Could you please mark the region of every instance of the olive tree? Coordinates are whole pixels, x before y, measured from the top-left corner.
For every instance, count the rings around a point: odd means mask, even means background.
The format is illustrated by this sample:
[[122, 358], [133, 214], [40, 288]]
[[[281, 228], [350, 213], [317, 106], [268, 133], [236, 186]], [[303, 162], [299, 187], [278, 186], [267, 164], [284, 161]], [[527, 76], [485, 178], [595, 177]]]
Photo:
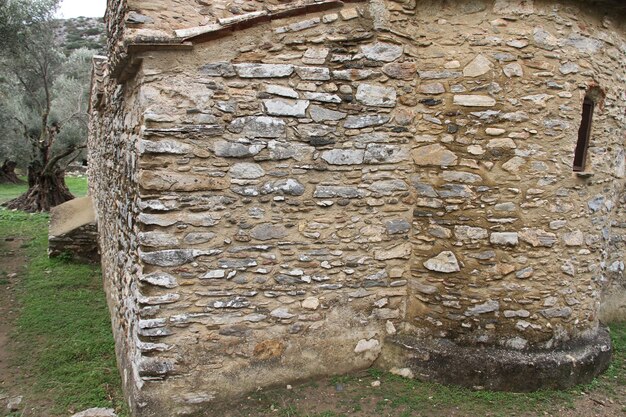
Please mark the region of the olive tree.
[[[81, 154], [86, 133], [87, 104], [90, 52], [85, 50], [75, 51], [69, 58], [64, 55], [58, 45], [51, 14], [57, 1], [47, 0], [0, 0], [0, 35], [8, 30], [12, 41], [2, 40], [0, 45], [4, 48], [0, 51], [0, 88], [4, 99], [3, 117], [8, 120], [0, 137], [4, 148], [11, 149], [27, 162], [29, 188], [26, 193], [6, 203], [7, 207], [30, 211], [44, 211], [73, 198], [65, 184], [65, 165]], [[12, 9], [16, 14], [9, 16]]]

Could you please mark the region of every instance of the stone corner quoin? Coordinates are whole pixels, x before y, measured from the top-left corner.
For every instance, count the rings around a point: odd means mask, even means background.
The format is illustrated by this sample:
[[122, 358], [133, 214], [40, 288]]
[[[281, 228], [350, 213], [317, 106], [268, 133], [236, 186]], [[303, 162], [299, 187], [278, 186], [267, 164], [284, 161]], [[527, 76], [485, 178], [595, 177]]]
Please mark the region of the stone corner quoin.
[[[189, 5], [140, 7], [145, 1], [109, 1], [107, 59], [94, 59], [89, 143], [90, 189], [96, 211], [103, 272], [125, 392], [135, 416], [190, 415], [258, 388], [326, 374], [346, 373], [378, 364], [441, 382], [513, 391], [567, 387], [588, 381], [608, 366], [610, 342], [599, 321], [605, 295], [624, 281], [625, 88], [626, 38], [621, 2], [606, 0], [603, 14], [582, 1], [482, 0], [448, 3], [379, 1], [249, 1], [236, 8], [220, 0], [198, 7]], [[584, 100], [595, 102], [590, 129], [580, 129]], [[445, 371], [465, 362], [468, 372], [452, 375]], [[428, 351], [429, 360], [416, 359], [413, 350]], [[526, 362], [543, 364], [534, 374]]]

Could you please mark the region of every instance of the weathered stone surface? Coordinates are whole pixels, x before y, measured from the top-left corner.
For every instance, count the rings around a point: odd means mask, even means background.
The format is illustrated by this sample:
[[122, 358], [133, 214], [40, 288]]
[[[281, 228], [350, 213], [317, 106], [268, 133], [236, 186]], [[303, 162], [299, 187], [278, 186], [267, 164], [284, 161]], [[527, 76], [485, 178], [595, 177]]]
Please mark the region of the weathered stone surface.
[[362, 128], [382, 125], [386, 123], [390, 120], [390, 117], [385, 115], [375, 115], [355, 116], [349, 115], [344, 123], [344, 127], [348, 129], [358, 129]]
[[440, 79], [453, 78], [458, 78], [462, 76], [462, 72], [454, 71], [444, 70], [446, 71], [418, 71], [419, 77], [424, 80]]
[[282, 319], [290, 319], [294, 317], [295, 317], [295, 315], [291, 313], [288, 312], [290, 311], [286, 308], [278, 308], [270, 312], [270, 315], [275, 318]]
[[261, 166], [255, 163], [235, 163], [229, 170], [229, 175], [234, 178], [245, 179], [254, 179], [262, 177], [265, 175], [265, 171], [263, 170]]
[[550, 33], [540, 27], [535, 27], [533, 33], [533, 39], [536, 45], [540, 48], [548, 50], [554, 50], [558, 45], [558, 39]]
[[367, 339], [363, 339], [359, 340], [354, 350], [355, 353], [361, 353], [372, 350], [376, 349], [379, 347], [380, 343], [375, 339], [365, 340]]
[[[384, 143], [390, 141], [389, 135], [385, 132], [371, 132], [369, 133], [362, 133], [352, 137], [352, 140], [360, 145], [363, 144], [367, 144]], [[387, 145], [396, 148], [400, 148], [400, 146], [392, 145]], [[368, 147], [375, 145], [367, 145]]]
[[141, 213], [138, 217], [139, 223], [146, 225], [157, 225], [165, 227], [178, 223], [177, 219], [171, 216], [165, 216], [157, 214]]
[[328, 48], [320, 47], [311, 47], [306, 50], [303, 56], [302, 61], [306, 64], [312, 64], [316, 65], [323, 64], [328, 56], [330, 51]]
[[582, 231], [578, 230], [567, 233], [562, 234], [563, 243], [567, 246], [582, 246], [584, 243], [584, 235]]
[[385, 145], [371, 144], [367, 146], [364, 156], [363, 162], [367, 164], [384, 163], [396, 163], [408, 160], [409, 158], [409, 153], [406, 148], [393, 145]]
[[380, 180], [382, 181], [377, 181], [372, 184], [367, 188], [373, 192], [385, 195], [389, 195], [397, 191], [404, 191], [408, 190], [408, 186], [404, 181], [400, 180]]
[[347, 113], [342, 112], [329, 109], [319, 106], [315, 105], [311, 105], [309, 109], [310, 116], [315, 122], [332, 121], [337, 121], [346, 118]]
[[328, 163], [332, 165], [355, 165], [362, 164], [364, 159], [365, 152], [364, 150], [342, 149], [334, 149], [322, 153], [321, 158]]
[[335, 103], [337, 104], [342, 102], [341, 98], [335, 94], [316, 92], [305, 92], [304, 94], [305, 98], [312, 101], [316, 101], [326, 103]]
[[445, 184], [439, 189], [438, 193], [440, 197], [449, 198], [474, 198], [474, 193], [471, 187], [461, 184]]
[[145, 246], [158, 247], [165, 247], [176, 246], [178, 243], [178, 238], [169, 234], [152, 231], [150, 232], [141, 232], [139, 235], [139, 240], [141, 244]]
[[451, 273], [460, 271], [460, 267], [458, 263], [457, 259], [453, 252], [449, 251], [444, 251], [440, 253], [440, 254], [433, 258], [428, 259], [424, 264], [427, 269], [432, 271], [444, 273]]
[[533, 276], [535, 270], [531, 267], [526, 267], [516, 272], [515, 274], [518, 279], [527, 279]]
[[417, 64], [410, 62], [404, 62], [402, 63], [390, 63], [383, 66], [382, 70], [384, 74], [391, 78], [407, 80], [411, 80], [417, 77]]
[[503, 68], [503, 71], [505, 75], [509, 78], [516, 77], [523, 77], [524, 73], [522, 66], [519, 63], [516, 62], [505, 65]]
[[371, 78], [372, 76], [376, 74], [373, 70], [365, 69], [351, 69], [347, 70], [332, 70], [332, 77], [337, 80], [350, 81], [359, 81]]
[[172, 140], [163, 140], [157, 141], [141, 140], [139, 143], [139, 149], [140, 153], [171, 154], [183, 154], [190, 153], [193, 148], [189, 145], [178, 141]]
[[290, 76], [294, 71], [293, 65], [275, 64], [259, 64], [243, 63], [241, 64], [234, 64], [234, 68], [238, 76], [244, 78], [280, 78]]
[[500, 306], [499, 302], [495, 300], [489, 300], [481, 304], [476, 305], [466, 310], [464, 314], [466, 316], [474, 316], [494, 312], [499, 310]]
[[15, 397], [9, 398], [8, 402], [7, 400], [6, 408], [10, 413], [15, 412], [19, 410], [22, 404], [23, 398], [23, 396], [17, 396]]
[[478, 77], [487, 73], [492, 69], [492, 63], [484, 56], [479, 53], [463, 70], [463, 75], [466, 77]]
[[455, 95], [453, 99], [454, 104], [466, 107], [492, 107], [496, 104], [496, 100], [488, 96], [478, 95]]
[[520, 167], [526, 162], [523, 158], [517, 156], [512, 158], [503, 164], [502, 167], [505, 171], [507, 171], [511, 173], [515, 173], [519, 172]]
[[511, 246], [515, 246], [519, 243], [519, 238], [518, 233], [514, 232], [495, 232], [490, 235], [490, 242], [495, 245]]
[[604, 46], [604, 42], [600, 39], [596, 39], [581, 35], [576, 33], [571, 33], [563, 42], [564, 45], [570, 46], [574, 48], [579, 52], [583, 53], [594, 54], [600, 51]]
[[488, 236], [488, 230], [479, 227], [465, 226], [455, 226], [454, 231], [456, 238], [463, 241], [470, 240], [477, 240], [486, 239]]
[[265, 148], [265, 144], [253, 144], [241, 142], [218, 141], [214, 143], [213, 150], [217, 156], [235, 158], [240, 158], [253, 156], [259, 153]]
[[231, 63], [227, 62], [217, 62], [215, 63], [209, 63], [204, 65], [199, 68], [199, 72], [203, 75], [207, 76], [224, 77], [231, 77], [236, 75], [235, 69]]
[[525, 39], [512, 39], [506, 42], [506, 46], [510, 46], [518, 49], [522, 49], [528, 46], [529, 42]]
[[204, 175], [185, 173], [150, 171], [144, 171], [140, 174], [139, 181], [139, 185], [146, 190], [167, 191], [199, 191], [220, 190], [230, 187], [230, 180], [226, 177], [212, 177]]
[[306, 111], [309, 105], [309, 100], [300, 100], [290, 101], [283, 99], [273, 99], [271, 100], [264, 100], [263, 103], [267, 113], [273, 116], [281, 116], [304, 117], [306, 116]]
[[271, 84], [266, 86], [265, 90], [267, 93], [284, 97], [296, 99], [300, 97], [297, 91], [290, 87], [278, 85]]
[[356, 187], [340, 186], [317, 186], [314, 193], [314, 197], [319, 198], [329, 198], [333, 197], [352, 198], [359, 198], [364, 196], [365, 192], [361, 190]]
[[362, 52], [365, 57], [372, 60], [386, 62], [390, 62], [394, 61], [400, 57], [403, 53], [403, 47], [399, 45], [392, 44], [388, 43], [378, 42], [376, 43], [362, 46], [361, 49]]
[[174, 249], [172, 250], [168, 250], [149, 252], [144, 252], [140, 253], [140, 257], [143, 262], [150, 265], [163, 266], [177, 266], [192, 262], [197, 257], [205, 255], [215, 254], [210, 251], [206, 251], [190, 249]]
[[251, 116], [249, 117], [243, 117], [234, 119], [229, 126], [228, 130], [234, 133], [238, 133], [250, 138], [276, 138], [284, 136], [286, 131], [286, 124], [284, 120], [276, 118], [264, 116]]
[[407, 259], [411, 254], [412, 249], [410, 244], [401, 244], [388, 249], [380, 249], [374, 251], [374, 258], [381, 261], [393, 259]]
[[538, 94], [525, 96], [521, 97], [521, 100], [529, 101], [538, 106], [539, 107], [545, 107], [547, 101], [554, 98], [554, 96], [547, 94], [545, 94], [541, 93], [543, 94]]
[[485, 129], [485, 133], [490, 136], [499, 136], [507, 132], [506, 131], [505, 129], [498, 128], [494, 128], [490, 127]]
[[517, 148], [515, 141], [509, 138], [499, 138], [495, 139], [491, 139], [486, 145], [486, 148], [491, 150], [496, 149], [513, 149]]
[[251, 230], [250, 235], [254, 239], [263, 241], [275, 239], [280, 239], [286, 237], [288, 233], [287, 229], [281, 225], [276, 225], [269, 223], [263, 223], [256, 226]]
[[605, 197], [601, 195], [596, 196], [587, 202], [588, 207], [592, 212], [596, 212], [601, 210], [605, 204]]
[[559, 67], [559, 71], [563, 74], [566, 75], [579, 72], [580, 68], [577, 63], [571, 62], [566, 62]]
[[541, 229], [525, 228], [519, 231], [518, 235], [521, 240], [529, 244], [534, 247], [552, 247], [557, 241], [557, 237], [554, 233], [547, 232]]
[[544, 317], [549, 318], [566, 318], [570, 317], [572, 313], [572, 309], [569, 307], [552, 307], [554, 308], [550, 308], [542, 310], [540, 312]]
[[144, 282], [148, 284], [160, 287], [169, 288], [169, 289], [174, 288], [178, 286], [178, 284], [175, 277], [167, 273], [163, 272], [154, 272], [149, 274], [143, 275], [140, 276], [140, 281]]
[[394, 220], [389, 220], [385, 222], [385, 228], [388, 234], [402, 234], [407, 233], [410, 229], [410, 223], [403, 219], [392, 219]]
[[303, 195], [305, 191], [305, 186], [301, 183], [295, 179], [289, 178], [275, 181], [264, 184], [261, 190], [262, 194], [276, 193], [284, 195], [288, 195], [297, 196]]
[[483, 181], [482, 177], [479, 175], [466, 172], [458, 171], [446, 171], [442, 173], [442, 178], [446, 181], [452, 182], [473, 183], [479, 183]]
[[306, 299], [302, 301], [302, 307], [309, 310], [317, 310], [320, 304], [319, 299], [315, 297], [307, 297]]
[[396, 92], [394, 88], [391, 88], [382, 86], [366, 84], [360, 84], [357, 89], [356, 99], [366, 105], [381, 107], [394, 107], [396, 104]]
[[438, 288], [436, 286], [423, 284], [415, 282], [411, 284], [412, 288], [416, 289], [418, 291], [423, 294], [430, 295], [434, 294], [438, 292]]
[[302, 80], [321, 81], [329, 80], [331, 78], [329, 69], [325, 67], [296, 67], [295, 70], [298, 75]]
[[496, 0], [494, 4], [493, 9], [494, 13], [498, 14], [507, 15], [513, 15], [518, 14], [525, 15], [534, 14], [534, 0]]
[[117, 415], [113, 409], [103, 408], [91, 408], [72, 415], [72, 417], [117, 417]]
[[421, 84], [419, 87], [419, 91], [424, 94], [436, 95], [445, 93], [446, 91], [444, 85], [440, 83], [430, 83], [426, 84]]
[[200, 279], [220, 279], [225, 278], [226, 274], [227, 273], [223, 270], [211, 270], [200, 276]]
[[186, 223], [193, 226], [202, 227], [207, 227], [216, 225], [219, 221], [209, 213], [203, 212], [199, 213], [192, 213], [178, 214], [177, 218], [178, 218], [180, 222]]
[[413, 150], [411, 154], [415, 164], [422, 166], [432, 165], [437, 166], [449, 166], [456, 165], [458, 160], [457, 155], [441, 145], [436, 144], [421, 147]]

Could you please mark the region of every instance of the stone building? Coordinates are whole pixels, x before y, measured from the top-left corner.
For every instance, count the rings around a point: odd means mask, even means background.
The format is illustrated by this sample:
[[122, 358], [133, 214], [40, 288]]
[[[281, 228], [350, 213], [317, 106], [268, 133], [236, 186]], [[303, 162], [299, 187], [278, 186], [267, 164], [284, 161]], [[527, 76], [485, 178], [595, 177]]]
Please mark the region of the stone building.
[[253, 0], [109, 0], [106, 18], [109, 32], [108, 56], [95, 58], [91, 102], [90, 185], [98, 220], [103, 271], [126, 394], [136, 416], [204, 415], [202, 410], [258, 388], [375, 366], [407, 368], [418, 378], [508, 390], [558, 388], [589, 380], [608, 365], [611, 344], [598, 318], [603, 291], [611, 288], [614, 313], [624, 306], [626, 50], [626, 8], [622, 1], [474, 0]]

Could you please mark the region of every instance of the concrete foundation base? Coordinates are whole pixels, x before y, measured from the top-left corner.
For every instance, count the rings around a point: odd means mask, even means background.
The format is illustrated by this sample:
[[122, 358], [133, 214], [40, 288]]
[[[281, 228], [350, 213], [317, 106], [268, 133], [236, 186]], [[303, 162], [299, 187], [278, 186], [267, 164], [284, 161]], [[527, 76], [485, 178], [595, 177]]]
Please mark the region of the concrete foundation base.
[[492, 348], [459, 346], [447, 340], [434, 340], [426, 341], [404, 336], [397, 336], [391, 342], [403, 352], [406, 358], [405, 366], [411, 369], [418, 379], [447, 384], [462, 385], [470, 388], [500, 391], [527, 392], [542, 389], [563, 389], [589, 382], [609, 367], [612, 352], [609, 334], [605, 328], [600, 328], [594, 337], [572, 341], [554, 350], [519, 351], [503, 348]]

